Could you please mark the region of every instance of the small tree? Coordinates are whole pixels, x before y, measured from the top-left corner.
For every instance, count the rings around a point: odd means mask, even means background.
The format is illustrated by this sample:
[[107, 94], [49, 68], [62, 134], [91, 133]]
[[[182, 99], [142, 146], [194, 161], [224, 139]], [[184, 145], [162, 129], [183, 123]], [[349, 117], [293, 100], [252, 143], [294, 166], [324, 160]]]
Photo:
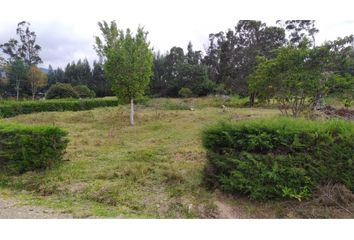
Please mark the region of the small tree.
[[269, 100], [274, 97], [280, 104], [279, 109], [285, 115], [290, 115], [289, 110], [291, 110], [291, 115], [294, 117], [298, 117], [302, 111], [312, 106], [316, 96], [320, 92], [324, 92], [320, 89], [324, 86], [320, 83], [324, 76], [322, 64], [318, 62], [318, 57], [312, 53], [316, 50], [307, 48], [307, 46], [300, 47], [288, 46], [289, 47], [282, 48], [276, 51], [276, 57], [269, 60], [263, 57], [258, 57], [258, 64], [254, 72], [249, 77], [249, 87], [250, 91], [256, 93], [259, 99], [264, 100]]
[[10, 84], [15, 87], [14, 88], [16, 92], [16, 98], [18, 101], [21, 85], [21, 84], [27, 78], [27, 74], [28, 70], [24, 63], [21, 59], [17, 59], [15, 60], [7, 66], [7, 71], [9, 78]]
[[31, 88], [32, 96], [33, 101], [35, 97], [35, 96], [37, 92], [38, 88], [46, 86], [47, 82], [47, 75], [42, 72], [39, 68], [33, 65], [32, 65], [29, 70], [28, 73], [28, 80], [30, 84]]
[[117, 95], [119, 102], [126, 103], [130, 101], [131, 106], [130, 115], [130, 124], [134, 126], [134, 99], [140, 98], [144, 93], [149, 84], [152, 73], [153, 54], [147, 41], [147, 32], [145, 32], [143, 28], [139, 27], [135, 36], [132, 33], [128, 28], [125, 33], [123, 30], [119, 30], [115, 22], [111, 22], [110, 26], [104, 21], [98, 24], [102, 33], [104, 39], [103, 41], [97, 36], [95, 49], [103, 61], [104, 59], [104, 71], [105, 75], [112, 85], [112, 91]]

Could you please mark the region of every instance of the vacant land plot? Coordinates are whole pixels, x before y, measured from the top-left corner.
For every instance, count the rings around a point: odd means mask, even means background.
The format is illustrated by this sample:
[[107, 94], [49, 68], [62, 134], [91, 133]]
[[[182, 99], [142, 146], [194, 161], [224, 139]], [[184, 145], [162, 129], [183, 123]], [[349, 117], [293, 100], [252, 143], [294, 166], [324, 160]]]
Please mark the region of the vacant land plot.
[[231, 108], [210, 107], [206, 104], [199, 106], [193, 106], [193, 110], [172, 110], [171, 103], [160, 99], [145, 106], [139, 105], [136, 112], [136, 127], [129, 126], [129, 106], [101, 108], [78, 112], [45, 112], [18, 116], [0, 121], [12, 121], [27, 124], [48, 124], [58, 126], [69, 132], [69, 142], [64, 162], [53, 169], [41, 172], [28, 172], [22, 175], [14, 176], [0, 175], [0, 192], [5, 192], [25, 204], [49, 207], [61, 212], [77, 217], [168, 218], [236, 218], [263, 217], [267, 218], [280, 217], [350, 217], [352, 213], [339, 208], [319, 208], [309, 203], [299, 208], [299, 203], [295, 201], [287, 202], [253, 202], [242, 197], [227, 196], [217, 192], [208, 191], [203, 185], [203, 169], [206, 161], [205, 150], [202, 148], [200, 134], [203, 127], [222, 119], [241, 119], [278, 116], [278, 110], [274, 109]]

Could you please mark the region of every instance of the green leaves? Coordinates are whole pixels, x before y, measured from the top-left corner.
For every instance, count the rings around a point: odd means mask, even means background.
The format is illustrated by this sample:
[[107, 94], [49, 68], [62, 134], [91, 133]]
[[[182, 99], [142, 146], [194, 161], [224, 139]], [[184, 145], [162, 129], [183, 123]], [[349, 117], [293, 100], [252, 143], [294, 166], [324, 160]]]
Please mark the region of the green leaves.
[[139, 27], [135, 36], [128, 28], [125, 32], [118, 29], [115, 22], [111, 22], [110, 27], [105, 21], [102, 23], [98, 23], [104, 39], [96, 38], [96, 50], [98, 54], [105, 57], [104, 68], [105, 75], [111, 83], [113, 92], [115, 93], [120, 101], [126, 103], [133, 99], [139, 98], [144, 95], [144, 93], [149, 83], [152, 72], [152, 67], [153, 55], [146, 38], [148, 33], [143, 30], [143, 28]]
[[354, 123], [339, 121], [311, 121], [300, 119], [280, 118], [276, 119], [229, 122], [221, 122], [205, 129], [202, 135], [203, 145], [208, 151], [208, 161], [206, 169], [213, 169], [212, 174], [206, 174], [206, 182], [219, 186], [226, 192], [248, 195], [250, 198], [263, 200], [285, 198], [294, 198], [300, 200], [310, 197], [313, 190], [317, 185], [327, 182], [335, 182], [345, 184], [349, 189], [354, 190], [354, 167], [352, 159], [354, 159]]
[[49, 168], [53, 166], [61, 160], [68, 142], [66, 137], [67, 133], [57, 127], [45, 126], [28, 126], [16, 124], [8, 124], [0, 123], [0, 169], [4, 170], [9, 173], [22, 173], [26, 171]]
[[312, 106], [317, 96], [325, 94], [323, 87], [324, 71], [325, 64], [321, 61], [324, 56], [317, 54], [320, 48], [309, 49], [307, 46], [297, 47], [291, 45], [279, 49], [275, 51], [277, 57], [270, 59], [260, 58], [256, 59], [258, 64], [254, 71], [249, 77], [249, 89], [257, 93], [260, 100], [269, 100], [273, 98], [278, 100], [282, 112], [287, 116], [289, 109], [294, 117], [298, 117], [306, 108]]

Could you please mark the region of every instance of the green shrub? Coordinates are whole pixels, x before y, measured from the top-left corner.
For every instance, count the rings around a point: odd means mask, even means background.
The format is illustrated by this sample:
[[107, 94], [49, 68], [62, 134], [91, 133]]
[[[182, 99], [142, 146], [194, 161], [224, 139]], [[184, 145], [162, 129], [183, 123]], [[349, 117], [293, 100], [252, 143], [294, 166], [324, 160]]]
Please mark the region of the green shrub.
[[94, 91], [89, 89], [86, 85], [78, 85], [74, 87], [73, 88], [79, 96], [81, 98], [94, 98], [96, 95]]
[[58, 84], [53, 84], [48, 90], [46, 94], [46, 99], [54, 99], [73, 98], [79, 98], [79, 95], [70, 84], [60, 83], [56, 83]]
[[212, 81], [210, 80], [206, 80], [202, 83], [197, 85], [193, 88], [193, 93], [197, 95], [198, 96], [206, 96], [215, 92], [215, 89], [217, 85]]
[[345, 184], [349, 190], [354, 191], [354, 124], [338, 120], [326, 121], [311, 121], [299, 119], [298, 120], [283, 118], [278, 119], [258, 120], [231, 122], [222, 122], [203, 130], [203, 145], [208, 151], [208, 163], [205, 169], [206, 181], [210, 186], [218, 186], [226, 192], [245, 194], [254, 199], [266, 199], [289, 198], [303, 199], [309, 197], [316, 186], [329, 182]]
[[181, 97], [185, 98], [192, 97], [193, 93], [192, 92], [189, 88], [181, 88], [178, 93], [180, 97]]
[[97, 99], [88, 99], [72, 100], [68, 99], [54, 100], [27, 101], [5, 101], [0, 104], [0, 117], [12, 117], [21, 114], [26, 114], [38, 112], [63, 111], [74, 111], [87, 110], [99, 107], [110, 107], [119, 105], [117, 99], [95, 98]]
[[0, 169], [9, 173], [21, 173], [32, 170], [49, 168], [61, 160], [68, 142], [66, 137], [67, 133], [57, 127], [49, 126], [28, 126], [16, 124], [0, 123]]

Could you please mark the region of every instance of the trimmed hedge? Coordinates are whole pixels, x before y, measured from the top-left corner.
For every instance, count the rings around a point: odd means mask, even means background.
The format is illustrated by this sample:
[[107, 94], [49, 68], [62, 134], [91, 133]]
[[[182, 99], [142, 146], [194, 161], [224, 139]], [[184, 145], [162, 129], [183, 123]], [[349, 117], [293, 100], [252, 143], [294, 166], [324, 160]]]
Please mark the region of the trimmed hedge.
[[204, 130], [202, 135], [204, 147], [208, 150], [208, 161], [205, 171], [205, 179], [209, 186], [218, 187], [227, 192], [247, 195], [251, 198], [263, 200], [270, 199], [290, 198], [303, 199], [310, 197], [314, 189], [319, 185], [327, 183], [341, 183], [354, 192], [354, 124], [338, 120], [326, 121], [313, 121], [298, 119], [279, 118], [281, 119], [258, 120], [231, 122], [221, 122]]
[[12, 117], [21, 114], [26, 114], [38, 112], [63, 111], [74, 111], [87, 110], [99, 107], [109, 107], [118, 105], [118, 100], [114, 99], [102, 99], [96, 98], [98, 99], [91, 99], [69, 100], [51, 100], [29, 101], [20, 102], [14, 101], [4, 102], [0, 103], [0, 117]]
[[9, 173], [21, 173], [32, 170], [49, 168], [61, 160], [67, 145], [68, 141], [66, 137], [67, 133], [57, 127], [49, 126], [29, 126], [17, 124], [0, 123], [0, 169]]

